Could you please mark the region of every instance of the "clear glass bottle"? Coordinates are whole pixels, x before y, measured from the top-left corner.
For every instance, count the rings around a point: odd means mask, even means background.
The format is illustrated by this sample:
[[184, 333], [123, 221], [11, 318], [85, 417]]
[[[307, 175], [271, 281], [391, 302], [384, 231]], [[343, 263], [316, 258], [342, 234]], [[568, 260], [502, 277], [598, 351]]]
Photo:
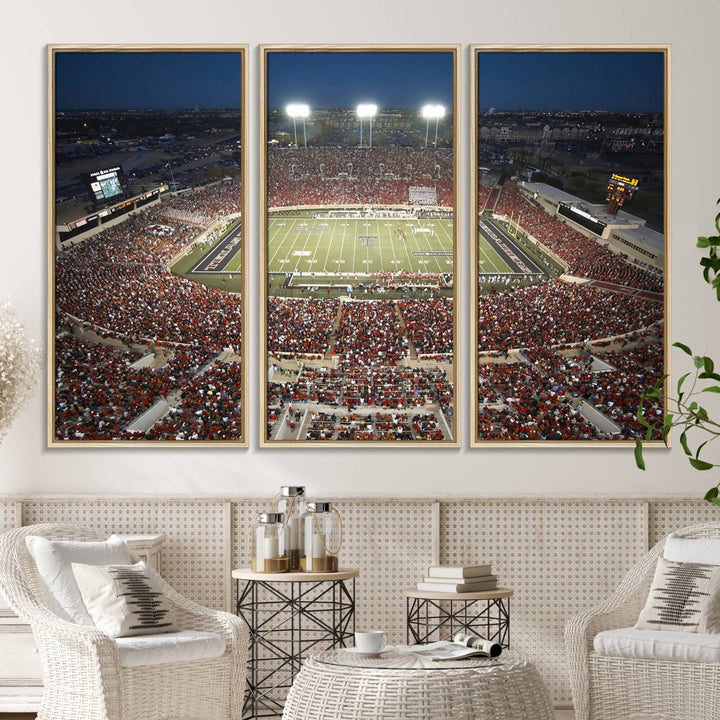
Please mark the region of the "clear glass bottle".
[[288, 543], [290, 562], [290, 571], [300, 571], [300, 560], [303, 541], [301, 530], [301, 517], [306, 510], [305, 486], [283, 486], [280, 490], [280, 494], [277, 500], [277, 510], [285, 515], [285, 521], [288, 532]]
[[339, 514], [330, 502], [308, 502], [306, 511], [301, 518], [301, 523], [303, 534], [303, 554], [301, 558], [301, 569], [305, 572], [338, 572], [338, 556], [342, 546], [343, 538], [342, 520]]
[[290, 559], [288, 549], [288, 530], [285, 524], [285, 519], [283, 513], [258, 513], [257, 526], [253, 529], [251, 547], [252, 571], [269, 573], [274, 572], [288, 572], [290, 565]]

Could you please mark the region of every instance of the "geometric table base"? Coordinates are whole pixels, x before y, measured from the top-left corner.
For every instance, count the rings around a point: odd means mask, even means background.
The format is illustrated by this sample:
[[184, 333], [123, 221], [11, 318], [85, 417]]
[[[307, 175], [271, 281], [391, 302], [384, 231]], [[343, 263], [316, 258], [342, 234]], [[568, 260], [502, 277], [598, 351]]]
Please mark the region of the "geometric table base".
[[[287, 693], [300, 669], [302, 661], [310, 652], [352, 645], [355, 628], [355, 582], [358, 572], [353, 570], [323, 575], [300, 573], [273, 574], [272, 578], [246, 570], [232, 571], [237, 583], [237, 613], [248, 625], [251, 640], [246, 697], [243, 709], [243, 718], [279, 717], [282, 713]], [[246, 580], [241, 590], [240, 580]], [[353, 580], [349, 586], [345, 580]]]
[[510, 596], [512, 592], [496, 593], [502, 597], [464, 597], [452, 593], [452, 599], [442, 596], [438, 593], [425, 593], [426, 597], [419, 597], [423, 593], [413, 590], [405, 591], [407, 624], [406, 643], [422, 644], [441, 639], [450, 640], [458, 632], [476, 635], [497, 642], [504, 648], [510, 648]]

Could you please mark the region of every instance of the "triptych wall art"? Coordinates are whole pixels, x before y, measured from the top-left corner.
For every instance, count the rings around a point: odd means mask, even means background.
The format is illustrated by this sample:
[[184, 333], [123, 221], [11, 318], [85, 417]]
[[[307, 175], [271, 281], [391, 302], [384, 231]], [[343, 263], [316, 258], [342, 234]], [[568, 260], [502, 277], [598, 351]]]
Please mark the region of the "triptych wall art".
[[[667, 372], [668, 245], [669, 47], [474, 46], [470, 48], [470, 272], [461, 266], [461, 163], [460, 46], [272, 46], [260, 47], [259, 148], [249, 148], [248, 50], [246, 46], [54, 46], [49, 49], [49, 355], [48, 440], [50, 447], [248, 445], [250, 428], [259, 422], [259, 447], [460, 447], [460, 417], [470, 396], [470, 447], [629, 444], [645, 431], [634, 419], [642, 390]], [[470, 388], [460, 393], [462, 285], [470, 277]], [[248, 237], [248, 158], [259, 157], [259, 238]], [[259, 353], [259, 409], [249, 413], [248, 357]], [[248, 287], [259, 295], [260, 343], [248, 336]], [[259, 250], [260, 278], [248, 277], [248, 244]]]

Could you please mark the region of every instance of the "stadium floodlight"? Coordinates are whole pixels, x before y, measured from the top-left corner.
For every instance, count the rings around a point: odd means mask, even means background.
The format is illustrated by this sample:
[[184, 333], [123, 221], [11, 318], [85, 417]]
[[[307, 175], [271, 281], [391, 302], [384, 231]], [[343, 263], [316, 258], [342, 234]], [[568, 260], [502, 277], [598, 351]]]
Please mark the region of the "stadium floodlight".
[[297, 148], [297, 138], [296, 119], [301, 117], [303, 124], [303, 129], [304, 147], [307, 148], [305, 119], [309, 116], [310, 110], [309, 106], [306, 104], [294, 103], [287, 105], [286, 110], [287, 115], [293, 118], [293, 124], [295, 145]]
[[446, 110], [444, 106], [440, 105], [433, 105], [429, 104], [422, 107], [422, 117], [426, 119], [426, 130], [425, 147], [428, 147], [429, 124], [431, 119], [435, 119], [436, 123], [434, 147], [437, 147], [438, 132], [439, 120], [443, 118], [445, 115]]
[[369, 118], [370, 127], [369, 134], [369, 147], [372, 147], [372, 119], [376, 116], [378, 108], [376, 104], [368, 103], [358, 104], [355, 112], [360, 120], [360, 147], [363, 147], [363, 118]]

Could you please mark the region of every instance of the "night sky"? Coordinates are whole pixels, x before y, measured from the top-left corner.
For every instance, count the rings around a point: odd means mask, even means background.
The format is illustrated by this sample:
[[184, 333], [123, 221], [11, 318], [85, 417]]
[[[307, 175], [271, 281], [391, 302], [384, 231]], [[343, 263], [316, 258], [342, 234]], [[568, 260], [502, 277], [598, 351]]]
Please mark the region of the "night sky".
[[242, 60], [240, 52], [110, 52], [59, 52], [55, 53], [56, 69], [56, 106], [58, 110], [77, 109], [179, 109], [198, 107], [202, 109], [241, 108], [242, 84]]
[[375, 103], [380, 108], [419, 108], [426, 104], [442, 104], [449, 108], [453, 107], [453, 58], [451, 52], [433, 53], [427, 52], [281, 52], [268, 52], [268, 109], [282, 108], [293, 102], [308, 104], [311, 108], [342, 107], [354, 107], [359, 103]]
[[479, 106], [482, 111], [492, 106], [499, 110], [602, 110], [624, 112], [663, 112], [664, 102], [663, 53], [657, 52], [482, 52], [478, 52], [478, 72]]

